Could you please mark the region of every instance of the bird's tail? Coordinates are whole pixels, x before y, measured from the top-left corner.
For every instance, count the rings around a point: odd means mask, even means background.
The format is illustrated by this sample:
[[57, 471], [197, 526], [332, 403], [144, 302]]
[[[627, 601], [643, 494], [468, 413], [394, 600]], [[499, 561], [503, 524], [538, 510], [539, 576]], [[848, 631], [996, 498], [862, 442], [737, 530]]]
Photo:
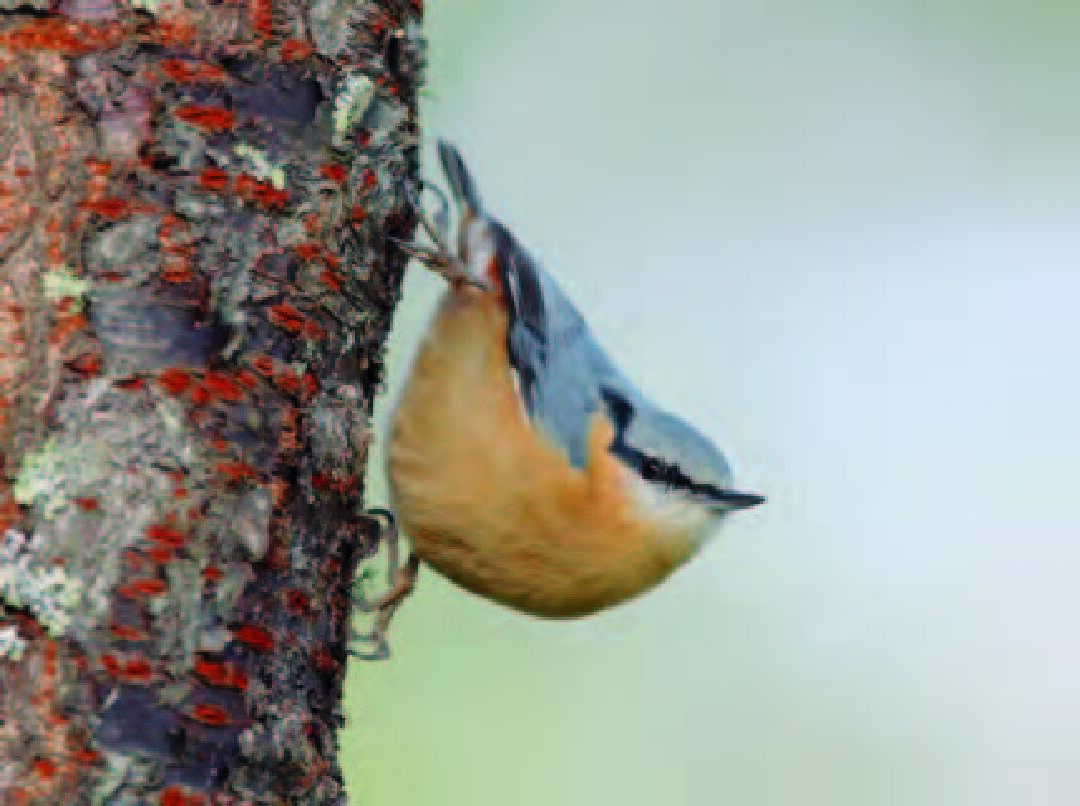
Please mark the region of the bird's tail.
[[439, 158], [448, 181], [453, 197], [458, 204], [474, 214], [481, 214], [482, 206], [476, 184], [466, 166], [463, 158], [455, 146], [444, 140], [439, 140], [437, 145]]

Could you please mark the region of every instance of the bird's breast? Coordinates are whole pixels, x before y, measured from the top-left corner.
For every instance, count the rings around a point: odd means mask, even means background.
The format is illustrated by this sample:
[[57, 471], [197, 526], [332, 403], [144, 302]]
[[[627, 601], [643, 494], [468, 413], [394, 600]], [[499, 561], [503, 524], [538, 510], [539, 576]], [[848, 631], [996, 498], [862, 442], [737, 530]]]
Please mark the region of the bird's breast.
[[606, 416], [596, 415], [590, 430], [589, 457], [584, 470], [571, 466], [565, 453], [530, 424], [520, 400], [506, 353], [507, 316], [496, 294], [468, 288], [449, 291], [417, 356], [393, 417], [388, 454], [388, 473], [395, 511], [418, 556], [449, 578], [476, 593], [530, 613], [554, 617], [580, 616], [627, 599], [660, 581], [695, 550], [690, 535], [646, 517], [636, 502], [629, 472], [608, 451], [614, 433]]

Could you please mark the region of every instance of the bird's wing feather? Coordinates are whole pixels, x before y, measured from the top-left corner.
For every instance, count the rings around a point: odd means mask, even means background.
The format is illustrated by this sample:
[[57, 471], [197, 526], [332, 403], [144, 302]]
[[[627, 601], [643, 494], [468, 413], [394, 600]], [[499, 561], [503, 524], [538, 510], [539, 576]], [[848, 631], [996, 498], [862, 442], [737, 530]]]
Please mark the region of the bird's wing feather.
[[483, 211], [479, 191], [460, 153], [451, 143], [439, 141], [439, 156], [453, 196], [467, 216], [482, 216], [491, 224], [496, 258], [496, 274], [508, 311], [507, 347], [511, 364], [518, 376], [519, 386], [528, 417], [551, 439], [565, 450], [573, 466], [584, 468], [588, 457], [589, 435], [593, 414], [604, 410], [612, 419], [617, 435], [612, 451], [623, 454], [624, 433], [634, 416], [640, 397], [593, 339], [582, 316], [558, 286], [505, 226]]
[[519, 376], [521, 393], [527, 413], [543, 432], [566, 451], [573, 465], [583, 468], [587, 460], [589, 431], [593, 414], [602, 410], [614, 419], [616, 428], [620, 425], [611, 406], [610, 389], [620, 389], [619, 401], [630, 408], [625, 419], [629, 422], [635, 402], [633, 389], [592, 337], [582, 316], [550, 276], [544, 272], [504, 226], [496, 223], [497, 269], [509, 316], [507, 346], [511, 364]]

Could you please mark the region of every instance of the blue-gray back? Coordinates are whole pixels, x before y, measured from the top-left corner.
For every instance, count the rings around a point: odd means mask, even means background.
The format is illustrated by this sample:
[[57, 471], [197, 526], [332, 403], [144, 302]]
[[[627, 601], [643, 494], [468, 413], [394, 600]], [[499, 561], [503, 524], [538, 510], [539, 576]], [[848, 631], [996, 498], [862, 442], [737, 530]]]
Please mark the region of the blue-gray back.
[[596, 342], [582, 316], [551, 276], [544, 272], [504, 226], [495, 221], [499, 275], [507, 301], [509, 316], [507, 344], [511, 364], [518, 373], [525, 406], [530, 417], [546, 434], [567, 451], [572, 464], [582, 468], [586, 461], [588, 433], [592, 415], [605, 406], [606, 393], [614, 390], [633, 407], [637, 406], [640, 396]]
[[745, 506], [760, 502], [760, 496], [730, 491], [731, 471], [726, 459], [716, 446], [682, 419], [653, 407], [622, 374], [594, 338], [580, 313], [550, 275], [546, 273], [504, 225], [483, 211], [477, 187], [455, 146], [440, 140], [439, 155], [453, 195], [464, 212], [480, 217], [490, 226], [495, 243], [496, 271], [508, 308], [507, 348], [511, 365], [518, 374], [526, 412], [534, 424], [566, 452], [572, 465], [583, 469], [587, 461], [589, 433], [594, 414], [601, 411], [610, 418], [616, 430], [611, 452], [649, 481], [724, 505]]

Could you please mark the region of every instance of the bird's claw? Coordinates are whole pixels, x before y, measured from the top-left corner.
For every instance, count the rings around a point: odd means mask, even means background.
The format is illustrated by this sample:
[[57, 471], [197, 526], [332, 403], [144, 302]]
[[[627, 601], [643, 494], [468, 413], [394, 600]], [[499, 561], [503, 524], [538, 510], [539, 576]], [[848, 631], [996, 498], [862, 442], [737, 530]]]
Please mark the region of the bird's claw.
[[397, 241], [399, 248], [430, 270], [446, 279], [452, 286], [459, 287], [469, 285], [484, 289], [488, 288], [484, 282], [470, 274], [456, 252], [451, 246], [451, 237], [449, 216], [450, 204], [444, 193], [435, 185], [425, 185], [424, 189], [432, 192], [439, 201], [439, 209], [431, 216], [425, 211], [422, 201], [414, 186], [410, 185], [405, 192], [416, 213], [419, 223], [433, 246], [413, 242]]
[[375, 646], [369, 653], [350, 649], [350, 655], [370, 660], [385, 659], [389, 654], [389, 646], [386, 638], [390, 623], [399, 606], [414, 590], [419, 570], [419, 559], [411, 553], [404, 564], [399, 564], [400, 554], [399, 535], [393, 514], [385, 509], [368, 510], [368, 516], [382, 519], [380, 526], [380, 542], [387, 547], [387, 580], [390, 586], [377, 600], [371, 600], [361, 594], [354, 595], [354, 604], [363, 612], [376, 613], [371, 632], [353, 635], [353, 639], [371, 643]]

